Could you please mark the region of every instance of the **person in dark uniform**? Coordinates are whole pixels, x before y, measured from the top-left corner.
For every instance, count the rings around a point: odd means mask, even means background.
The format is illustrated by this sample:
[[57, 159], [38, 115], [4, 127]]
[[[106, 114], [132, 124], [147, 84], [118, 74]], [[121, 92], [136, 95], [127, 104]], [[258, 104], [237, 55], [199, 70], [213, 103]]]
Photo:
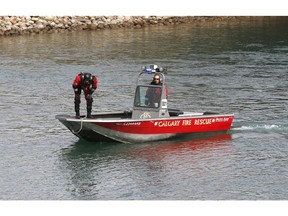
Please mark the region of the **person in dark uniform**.
[[97, 88], [98, 86], [98, 78], [94, 75], [90, 73], [86, 73], [80, 72], [82, 73], [77, 74], [73, 83], [72, 86], [74, 90], [75, 96], [74, 100], [75, 106], [76, 118], [80, 118], [80, 104], [81, 100], [80, 99], [81, 91], [83, 90], [86, 101], [87, 111], [87, 118], [91, 118], [91, 114], [92, 108], [93, 99], [92, 95]]
[[[161, 89], [159, 88], [148, 88], [146, 92], [145, 99], [145, 104], [149, 106], [155, 106], [155, 104], [157, 104], [157, 108], [160, 103], [161, 95]], [[162, 85], [162, 83], [160, 79], [160, 75], [156, 73], [153, 78], [152, 83], [151, 81], [150, 85]], [[166, 98], [168, 98], [168, 90], [167, 86], [165, 86], [166, 94]]]

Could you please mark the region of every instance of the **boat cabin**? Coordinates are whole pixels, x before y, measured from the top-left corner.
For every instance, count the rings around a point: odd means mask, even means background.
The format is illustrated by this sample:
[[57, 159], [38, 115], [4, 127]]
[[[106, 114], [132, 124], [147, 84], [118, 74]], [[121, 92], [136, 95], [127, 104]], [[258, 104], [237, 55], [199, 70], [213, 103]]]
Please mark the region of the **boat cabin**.
[[[167, 102], [166, 93], [165, 76], [162, 68], [160, 68], [156, 65], [151, 65], [148, 67], [142, 67], [142, 71], [139, 75], [137, 80], [137, 84], [135, 92], [132, 117], [134, 119], [145, 119], [154, 118], [169, 117], [168, 105]], [[156, 85], [151, 82], [155, 74], [159, 75], [160, 79], [160, 84]]]

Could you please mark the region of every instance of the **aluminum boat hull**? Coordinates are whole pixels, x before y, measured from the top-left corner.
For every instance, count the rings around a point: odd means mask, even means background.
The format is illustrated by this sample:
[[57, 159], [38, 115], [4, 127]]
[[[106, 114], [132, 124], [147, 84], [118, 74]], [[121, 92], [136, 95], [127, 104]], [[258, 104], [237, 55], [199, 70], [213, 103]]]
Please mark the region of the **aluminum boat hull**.
[[132, 119], [130, 114], [126, 112], [116, 112], [112, 113], [104, 113], [92, 115], [92, 118], [84, 118], [77, 119], [73, 116], [67, 115], [57, 115], [56, 118], [62, 123], [75, 135], [86, 140], [98, 142], [116, 142], [131, 143], [164, 140], [179, 136], [184, 136], [190, 134], [221, 132], [227, 132], [231, 127], [234, 116], [233, 114], [226, 114], [188, 113], [184, 113], [180, 115], [165, 118], [137, 119]]

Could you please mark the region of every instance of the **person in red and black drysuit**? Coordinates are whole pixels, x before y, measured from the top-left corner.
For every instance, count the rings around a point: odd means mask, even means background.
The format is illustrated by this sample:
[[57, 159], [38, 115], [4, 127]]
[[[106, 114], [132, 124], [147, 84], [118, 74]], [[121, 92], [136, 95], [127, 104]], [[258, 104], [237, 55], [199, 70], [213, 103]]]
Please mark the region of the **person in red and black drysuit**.
[[92, 105], [93, 99], [92, 95], [95, 90], [97, 89], [98, 85], [98, 78], [90, 73], [84, 73], [82, 72], [77, 75], [76, 76], [74, 81], [72, 85], [73, 89], [74, 89], [75, 95], [74, 101], [75, 105], [76, 118], [80, 118], [80, 105], [81, 99], [80, 101], [81, 90], [83, 90], [86, 101], [87, 111], [87, 118], [91, 118]]

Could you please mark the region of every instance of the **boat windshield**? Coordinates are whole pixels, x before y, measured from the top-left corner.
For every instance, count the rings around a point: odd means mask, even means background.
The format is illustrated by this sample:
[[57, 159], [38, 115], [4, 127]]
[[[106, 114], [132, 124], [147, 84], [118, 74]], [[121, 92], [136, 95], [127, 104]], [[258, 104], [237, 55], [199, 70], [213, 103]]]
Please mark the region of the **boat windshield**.
[[158, 108], [160, 104], [161, 99], [162, 87], [160, 86], [155, 86], [149, 85], [151, 86], [138, 86], [136, 89], [136, 91], [134, 101], [134, 106], [137, 107], [141, 107]]

